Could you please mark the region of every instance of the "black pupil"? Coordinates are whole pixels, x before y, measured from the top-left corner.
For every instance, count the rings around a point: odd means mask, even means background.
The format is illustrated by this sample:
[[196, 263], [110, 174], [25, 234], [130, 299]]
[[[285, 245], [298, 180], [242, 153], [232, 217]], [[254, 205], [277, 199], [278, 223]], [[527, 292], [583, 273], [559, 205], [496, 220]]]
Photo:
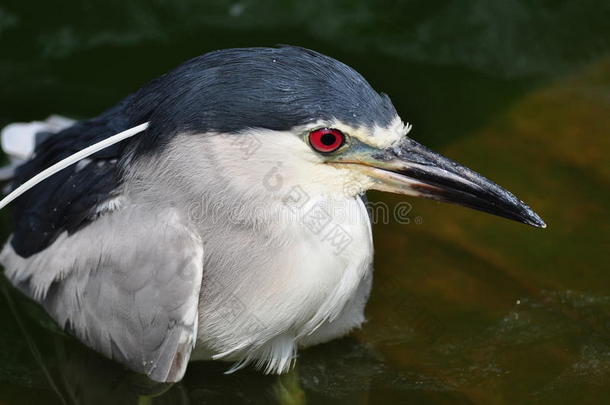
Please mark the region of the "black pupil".
[[336, 135], [335, 135], [331, 133], [326, 133], [322, 135], [321, 140], [322, 144], [329, 146], [333, 145], [336, 141]]

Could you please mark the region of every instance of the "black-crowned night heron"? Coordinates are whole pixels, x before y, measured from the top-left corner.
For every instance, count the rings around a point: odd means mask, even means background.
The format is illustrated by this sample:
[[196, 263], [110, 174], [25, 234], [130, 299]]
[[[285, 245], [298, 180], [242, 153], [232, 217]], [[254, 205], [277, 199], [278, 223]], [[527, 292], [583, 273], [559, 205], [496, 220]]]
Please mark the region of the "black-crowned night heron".
[[[373, 189], [451, 202], [539, 227], [546, 226], [538, 216], [512, 194], [478, 174], [426, 148], [407, 136], [411, 126], [404, 124], [387, 96], [376, 92], [355, 70], [329, 57], [300, 47], [225, 49], [195, 58], [148, 84], [96, 118], [71, 124], [55, 134], [31, 132], [28, 142], [35, 146], [34, 154], [16, 170], [14, 188], [46, 168], [84, 148], [136, 126], [137, 135], [108, 146], [49, 177], [17, 199], [14, 208], [15, 229], [0, 257], [7, 276], [19, 290], [40, 303], [59, 325], [96, 350], [157, 381], [179, 381], [190, 359], [220, 359], [235, 362], [235, 368], [250, 363], [272, 374], [289, 370], [298, 349], [343, 336], [364, 321], [363, 311], [371, 286], [373, 247], [370, 222], [362, 193]], [[13, 128], [2, 141], [8, 146], [18, 137], [27, 138], [25, 131]]]

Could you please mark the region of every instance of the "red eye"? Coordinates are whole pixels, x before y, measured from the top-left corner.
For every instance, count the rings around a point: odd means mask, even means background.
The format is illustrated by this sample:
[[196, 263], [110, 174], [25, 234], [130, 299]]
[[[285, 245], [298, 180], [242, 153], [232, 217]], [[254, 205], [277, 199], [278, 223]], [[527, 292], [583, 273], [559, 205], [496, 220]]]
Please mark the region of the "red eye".
[[345, 135], [340, 131], [336, 129], [323, 128], [310, 132], [309, 137], [309, 141], [312, 147], [317, 151], [323, 153], [328, 153], [333, 152], [343, 145], [345, 141]]

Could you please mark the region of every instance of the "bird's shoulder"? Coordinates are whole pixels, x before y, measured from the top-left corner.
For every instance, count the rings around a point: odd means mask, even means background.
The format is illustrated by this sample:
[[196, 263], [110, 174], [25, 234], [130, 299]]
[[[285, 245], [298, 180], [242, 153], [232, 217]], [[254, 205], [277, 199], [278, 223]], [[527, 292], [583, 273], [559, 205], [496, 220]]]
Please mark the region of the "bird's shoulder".
[[[122, 142], [105, 149], [59, 172], [34, 187], [16, 200], [13, 207], [14, 230], [11, 242], [16, 252], [24, 257], [37, 253], [49, 246], [63, 232], [73, 233], [90, 222], [101, 204], [115, 197], [117, 190], [121, 183], [121, 162], [128, 148], [128, 142]], [[78, 151], [130, 127], [130, 122], [124, 111], [124, 101], [110, 110], [95, 118], [77, 123], [59, 132], [48, 136], [36, 146], [33, 157], [18, 168], [12, 186], [15, 188], [48, 167]]]

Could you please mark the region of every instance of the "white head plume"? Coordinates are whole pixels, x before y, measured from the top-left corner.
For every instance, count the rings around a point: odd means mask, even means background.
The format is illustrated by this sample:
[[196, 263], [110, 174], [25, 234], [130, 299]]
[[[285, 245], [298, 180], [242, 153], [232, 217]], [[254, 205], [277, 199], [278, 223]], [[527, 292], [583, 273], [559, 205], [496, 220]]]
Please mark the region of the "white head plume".
[[75, 163], [97, 152], [135, 135], [147, 129], [150, 124], [147, 122], [128, 129], [87, 147], [67, 157], [47, 168], [19, 186], [0, 201], [0, 210], [18, 197], [36, 185], [54, 174]]

